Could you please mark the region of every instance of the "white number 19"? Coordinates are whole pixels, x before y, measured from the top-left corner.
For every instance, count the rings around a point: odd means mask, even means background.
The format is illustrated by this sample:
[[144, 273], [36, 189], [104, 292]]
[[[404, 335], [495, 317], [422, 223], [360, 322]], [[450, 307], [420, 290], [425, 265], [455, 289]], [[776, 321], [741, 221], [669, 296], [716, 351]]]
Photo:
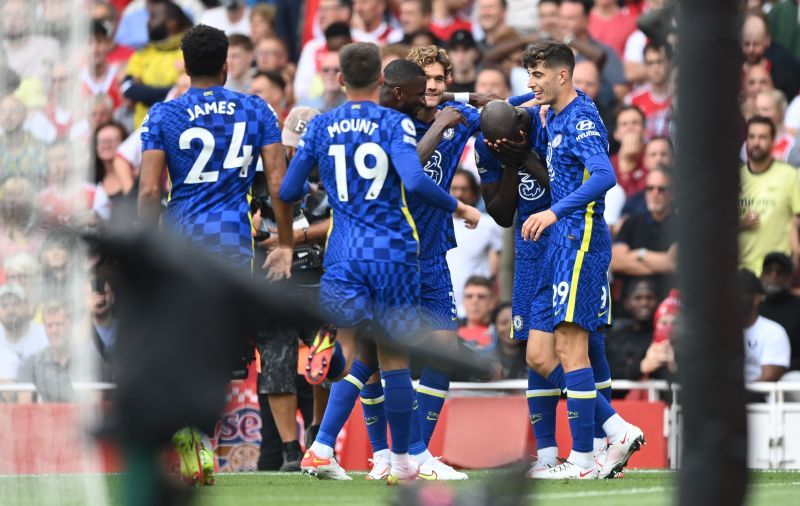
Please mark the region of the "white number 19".
[[[359, 145], [353, 155], [353, 162], [358, 173], [362, 178], [373, 181], [366, 194], [365, 200], [373, 200], [377, 198], [381, 191], [386, 179], [388, 170], [388, 156], [379, 144], [371, 142]], [[328, 155], [334, 157], [335, 172], [338, 197], [340, 201], [348, 201], [349, 197], [347, 177], [347, 166], [345, 145], [340, 144], [329, 145]], [[374, 156], [374, 167], [366, 167], [366, 157], [370, 155]]]

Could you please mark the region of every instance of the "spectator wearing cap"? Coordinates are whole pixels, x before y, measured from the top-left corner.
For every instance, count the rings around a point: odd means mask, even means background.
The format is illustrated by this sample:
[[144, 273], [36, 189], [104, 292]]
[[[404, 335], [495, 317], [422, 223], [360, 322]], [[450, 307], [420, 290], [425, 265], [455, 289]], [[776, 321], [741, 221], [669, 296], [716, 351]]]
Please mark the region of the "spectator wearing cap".
[[385, 18], [387, 7], [387, 0], [353, 0], [353, 9], [354, 15], [351, 21], [351, 31], [354, 40], [361, 42], [370, 42], [382, 46], [388, 44], [399, 42], [403, 37], [403, 31], [390, 25]]
[[740, 269], [738, 273], [739, 299], [739, 314], [742, 319], [744, 334], [744, 342], [745, 382], [752, 382], [762, 381], [771, 382], [779, 381], [789, 367], [791, 355], [790, 341], [786, 331], [779, 323], [759, 315], [759, 311], [763, 294], [762, 284], [754, 273], [746, 269]]
[[761, 304], [759, 312], [761, 316], [779, 323], [786, 331], [789, 337], [792, 353], [789, 369], [795, 371], [800, 371], [800, 298], [790, 291], [793, 268], [792, 261], [788, 256], [780, 252], [773, 252], [765, 256], [761, 277], [761, 281], [765, 296]]
[[17, 356], [21, 362], [46, 348], [48, 344], [43, 325], [33, 321], [33, 311], [26, 292], [19, 284], [8, 284], [0, 285], [0, 349], [11, 349]]
[[113, 25], [108, 21], [93, 21], [90, 45], [90, 58], [81, 73], [81, 84], [82, 90], [86, 96], [107, 95], [112, 99], [114, 108], [118, 107], [123, 102], [118, 80], [122, 67], [122, 63], [113, 63], [109, 62], [109, 56], [114, 47], [111, 30]]
[[349, 24], [343, 22], [335, 22], [325, 28], [324, 39], [313, 39], [306, 43], [301, 53], [294, 81], [294, 91], [297, 102], [301, 102], [320, 95], [322, 87], [318, 77], [322, 64], [322, 57], [329, 52], [338, 52], [340, 48], [352, 41]]
[[506, 25], [507, 0], [477, 0], [476, 4], [477, 18], [478, 24], [484, 36], [477, 44], [478, 48], [481, 52], [485, 52], [496, 44], [498, 35], [503, 33], [510, 28]]
[[430, 26], [430, 31], [440, 40], [446, 41], [450, 40], [455, 32], [459, 30], [472, 31], [472, 23], [468, 20], [460, 17], [459, 11], [464, 5], [464, 1], [442, 0], [432, 0], [432, 14]]
[[742, 51], [744, 58], [743, 71], [748, 70], [751, 66], [764, 65], [769, 72], [776, 88], [780, 89], [787, 97], [794, 97], [800, 88], [800, 60], [783, 46], [770, 38], [767, 22], [763, 14], [750, 12], [746, 17], [742, 27], [741, 36]]
[[250, 18], [250, 9], [247, 5], [247, 0], [222, 0], [220, 6], [208, 9], [199, 16], [198, 24], [204, 24], [224, 31], [226, 35], [241, 34], [249, 37], [251, 33]]
[[785, 163], [775, 160], [771, 154], [776, 132], [775, 126], [770, 119], [762, 116], [756, 116], [747, 121], [747, 134], [746, 145], [748, 161], [740, 167], [739, 228], [739, 265], [760, 275], [765, 256], [769, 253], [777, 251], [792, 256], [796, 261], [800, 253], [800, 237], [798, 233], [797, 218], [800, 213], [800, 183], [797, 169]]
[[615, 276], [615, 284], [620, 283], [625, 293], [625, 286], [637, 278], [648, 277], [653, 279], [657, 296], [660, 300], [667, 295], [674, 282], [673, 276], [677, 263], [677, 220], [673, 207], [673, 192], [671, 171], [666, 168], [658, 168], [647, 175], [645, 199], [647, 210], [643, 213], [631, 215], [621, 226], [612, 249], [612, 257], [610, 267]]
[[402, 28], [403, 34], [402, 43], [410, 45], [412, 35], [419, 31], [428, 30], [431, 22], [432, 10], [430, 0], [400, 0], [398, 7], [398, 20]]
[[477, 73], [477, 64], [481, 55], [474, 38], [471, 32], [466, 30], [459, 30], [454, 33], [448, 44], [448, 52], [452, 65], [452, 80], [447, 87], [447, 91], [452, 92], [470, 92], [474, 90]]
[[316, 109], [322, 112], [326, 112], [344, 103], [347, 99], [342, 87], [339, 82], [338, 78], [340, 71], [339, 63], [340, 61], [338, 52], [326, 52], [322, 59], [319, 76], [322, 82], [322, 94], [318, 97], [301, 102], [302, 105]]
[[228, 36], [229, 45], [226, 62], [228, 66], [228, 75], [224, 87], [227, 89], [241, 93], [246, 93], [250, 90], [253, 72], [254, 51], [254, 47], [250, 38], [244, 35], [238, 34]]
[[623, 301], [625, 312], [631, 317], [620, 320], [608, 332], [605, 339], [605, 346], [611, 372], [611, 377], [617, 379], [640, 380], [643, 375], [640, 365], [652, 343], [653, 337], [653, 318], [658, 302], [654, 286], [651, 280], [644, 278], [640, 278], [627, 285]]

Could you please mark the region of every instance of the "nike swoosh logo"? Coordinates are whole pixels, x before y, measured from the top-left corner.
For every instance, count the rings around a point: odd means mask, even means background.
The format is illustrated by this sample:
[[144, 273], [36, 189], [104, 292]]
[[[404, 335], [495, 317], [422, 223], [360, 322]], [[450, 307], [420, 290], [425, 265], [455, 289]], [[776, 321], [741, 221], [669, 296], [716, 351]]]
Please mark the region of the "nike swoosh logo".
[[369, 426], [374, 424], [378, 422], [379, 419], [377, 418], [373, 419], [369, 419], [365, 420], [366, 425]]
[[428, 480], [430, 481], [437, 480], [438, 477], [435, 471], [433, 471], [429, 474], [418, 473], [418, 478], [420, 478], [424, 480]]
[[562, 309], [559, 309], [555, 311], [554, 314], [556, 316], [558, 316], [561, 310]]
[[608, 310], [605, 311], [601, 313], [597, 313], [599, 314], [596, 316], [600, 317], [604, 316], [608, 311]]
[[322, 459], [315, 458], [311, 461], [315, 464], [328, 464], [330, 460]]
[[626, 443], [627, 439], [627, 432], [625, 435], [620, 442], [620, 443], [624, 445]]
[[570, 420], [579, 418], [579, 416], [568, 416], [568, 420]]
[[583, 478], [594, 472], [594, 470], [587, 470], [589, 471], [579, 473], [580, 477]]
[[428, 414], [426, 418], [429, 421], [438, 421], [438, 415], [433, 416], [430, 414]]

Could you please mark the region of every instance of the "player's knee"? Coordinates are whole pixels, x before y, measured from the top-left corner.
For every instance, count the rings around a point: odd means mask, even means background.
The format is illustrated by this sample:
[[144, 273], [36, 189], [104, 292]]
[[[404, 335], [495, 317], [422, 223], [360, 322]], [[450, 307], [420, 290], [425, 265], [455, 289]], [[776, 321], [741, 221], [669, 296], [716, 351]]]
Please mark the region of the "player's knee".
[[528, 350], [526, 353], [526, 361], [528, 368], [545, 377], [557, 366], [557, 359], [550, 353], [546, 353], [542, 350]]
[[563, 366], [565, 371], [570, 371], [590, 367], [590, 361], [585, 349], [579, 346], [574, 346], [573, 343], [565, 342], [556, 342], [556, 355], [558, 360]]

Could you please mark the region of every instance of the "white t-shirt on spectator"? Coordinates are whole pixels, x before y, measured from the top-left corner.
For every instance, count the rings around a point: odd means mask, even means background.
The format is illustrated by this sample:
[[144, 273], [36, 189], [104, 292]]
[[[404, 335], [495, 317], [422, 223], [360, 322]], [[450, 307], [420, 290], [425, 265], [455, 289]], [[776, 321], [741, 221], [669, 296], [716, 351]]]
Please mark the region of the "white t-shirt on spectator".
[[604, 219], [608, 226], [613, 226], [618, 222], [621, 216], [623, 208], [626, 202], [626, 197], [625, 192], [619, 184], [617, 184], [606, 193], [605, 204]]
[[478, 225], [474, 230], [470, 230], [465, 227], [463, 218], [453, 218], [456, 239], [458, 246], [448, 252], [446, 257], [451, 274], [457, 308], [459, 317], [464, 317], [463, 295], [464, 285], [469, 277], [475, 275], [491, 277], [489, 261], [489, 252], [494, 251], [500, 251], [502, 247], [502, 230], [488, 214], [482, 214]]
[[298, 61], [293, 88], [297, 103], [313, 98], [312, 93], [312, 86], [318, 75], [318, 62], [317, 55], [325, 49], [327, 41], [323, 38], [316, 38], [308, 41], [303, 47]]
[[644, 63], [644, 49], [647, 43], [647, 36], [640, 30], [635, 30], [628, 38], [625, 45], [623, 60], [638, 63]]
[[789, 338], [784, 328], [776, 322], [763, 317], [759, 316], [754, 324], [744, 330], [745, 348], [745, 381], [750, 382], [754, 381], [761, 376], [761, 366], [770, 365], [788, 367], [790, 363], [791, 352]]
[[401, 29], [393, 27], [385, 22], [381, 22], [375, 29], [369, 32], [354, 28], [351, 28], [351, 35], [353, 40], [359, 42], [370, 42], [382, 46], [398, 42], [403, 39], [403, 33]]
[[17, 380], [19, 366], [21, 361], [16, 353], [11, 348], [0, 348], [0, 381], [5, 380]]
[[9, 349], [16, 353], [16, 354], [22, 362], [29, 357], [43, 350], [49, 346], [49, 342], [45, 333], [43, 325], [31, 321], [27, 333], [14, 343], [7, 340], [4, 327], [0, 326], [0, 349]]
[[141, 129], [137, 129], [130, 135], [118, 146], [117, 155], [121, 157], [133, 166], [134, 171], [137, 175], [141, 166], [142, 156], [142, 152]]
[[239, 34], [251, 36], [250, 15], [250, 9], [246, 7], [244, 15], [237, 23], [231, 23], [228, 16], [226, 7], [215, 7], [207, 10], [201, 14], [197, 24], [204, 24], [218, 29], [224, 31], [226, 35]]

